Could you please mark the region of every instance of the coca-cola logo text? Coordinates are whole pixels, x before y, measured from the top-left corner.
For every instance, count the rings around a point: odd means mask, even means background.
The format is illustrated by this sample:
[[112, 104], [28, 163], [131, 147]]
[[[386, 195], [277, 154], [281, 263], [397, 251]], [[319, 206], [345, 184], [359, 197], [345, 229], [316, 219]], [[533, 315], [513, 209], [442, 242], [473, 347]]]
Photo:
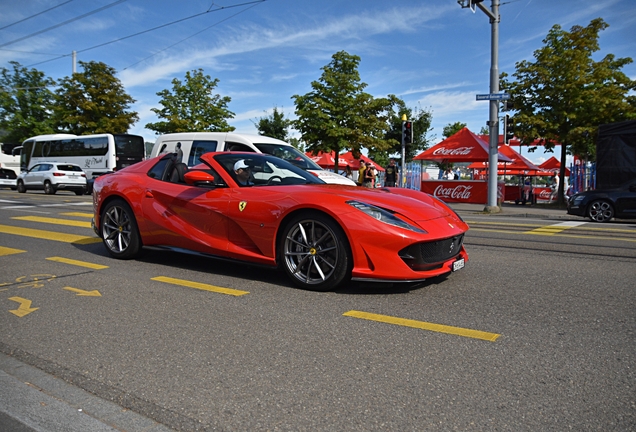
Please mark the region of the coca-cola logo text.
[[472, 186], [464, 185], [459, 185], [452, 187], [444, 187], [444, 185], [440, 185], [435, 188], [434, 192], [434, 196], [438, 198], [455, 199], [461, 199], [466, 200], [470, 199]]
[[440, 155], [447, 156], [451, 155], [455, 156], [458, 155], [462, 156], [461, 155], [465, 156], [470, 154], [473, 148], [474, 147], [466, 147], [452, 148], [448, 149], [444, 147], [440, 147], [433, 152], [433, 155]]

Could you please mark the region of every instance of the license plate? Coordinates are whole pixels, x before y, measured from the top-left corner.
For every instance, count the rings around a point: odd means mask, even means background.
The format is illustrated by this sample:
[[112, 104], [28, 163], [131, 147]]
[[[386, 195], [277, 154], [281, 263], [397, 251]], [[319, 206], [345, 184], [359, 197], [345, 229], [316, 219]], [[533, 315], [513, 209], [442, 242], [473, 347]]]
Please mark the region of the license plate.
[[465, 261], [464, 259], [460, 259], [454, 262], [453, 263], [452, 272], [457, 271], [465, 267]]

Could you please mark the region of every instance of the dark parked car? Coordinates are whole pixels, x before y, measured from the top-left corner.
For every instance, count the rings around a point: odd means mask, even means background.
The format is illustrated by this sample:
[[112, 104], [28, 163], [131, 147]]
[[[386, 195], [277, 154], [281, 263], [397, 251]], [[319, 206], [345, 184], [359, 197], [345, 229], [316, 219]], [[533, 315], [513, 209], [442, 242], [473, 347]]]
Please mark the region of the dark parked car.
[[636, 177], [617, 188], [611, 189], [600, 189], [583, 192], [573, 195], [568, 202], [567, 214], [588, 217], [595, 222], [606, 222], [610, 220], [614, 217], [624, 219], [629, 219], [636, 218]]

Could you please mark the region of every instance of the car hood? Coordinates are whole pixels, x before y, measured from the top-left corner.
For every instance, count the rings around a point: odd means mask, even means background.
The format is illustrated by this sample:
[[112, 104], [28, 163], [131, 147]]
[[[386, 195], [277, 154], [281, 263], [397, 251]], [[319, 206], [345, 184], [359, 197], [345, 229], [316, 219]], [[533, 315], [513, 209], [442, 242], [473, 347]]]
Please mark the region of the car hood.
[[[450, 211], [444, 204], [427, 194], [417, 191], [398, 188], [383, 188], [373, 189], [354, 186], [345, 186], [329, 184], [323, 185], [308, 185], [302, 186], [302, 196], [311, 196], [312, 201], [317, 202], [316, 195], [324, 194], [324, 200], [319, 201], [328, 206], [329, 202], [339, 201], [344, 204], [348, 201], [355, 200], [401, 214], [415, 221], [426, 221], [451, 216], [457, 218], [454, 212]], [[289, 193], [293, 196], [299, 193], [299, 187], [290, 187], [282, 186], [277, 188], [289, 189]]]

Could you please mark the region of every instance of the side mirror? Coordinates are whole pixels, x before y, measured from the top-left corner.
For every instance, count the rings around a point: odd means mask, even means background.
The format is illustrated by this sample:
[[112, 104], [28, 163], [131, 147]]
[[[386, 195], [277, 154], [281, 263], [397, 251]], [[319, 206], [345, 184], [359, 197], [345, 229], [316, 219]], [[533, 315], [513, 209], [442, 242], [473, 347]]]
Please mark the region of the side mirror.
[[184, 174], [184, 179], [187, 185], [202, 186], [208, 186], [206, 187], [214, 186], [214, 180], [215, 180], [214, 176], [206, 172], [202, 171], [189, 171]]

